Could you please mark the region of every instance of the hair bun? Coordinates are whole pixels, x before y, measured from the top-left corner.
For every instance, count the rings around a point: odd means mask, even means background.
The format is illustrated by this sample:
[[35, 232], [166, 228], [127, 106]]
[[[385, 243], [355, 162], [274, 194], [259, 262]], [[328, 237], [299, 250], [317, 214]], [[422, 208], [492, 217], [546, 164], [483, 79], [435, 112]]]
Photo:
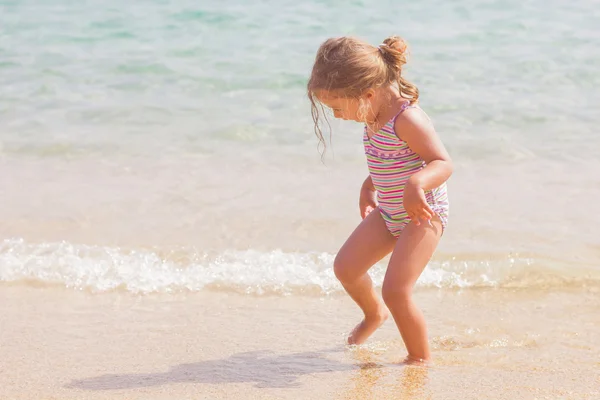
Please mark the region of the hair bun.
[[[405, 41], [401, 37], [397, 36], [392, 36], [385, 39], [380, 47], [385, 47], [396, 51], [403, 55], [405, 54], [407, 49], [407, 45]], [[386, 50], [388, 49], [383, 49]]]
[[392, 36], [385, 39], [382, 44], [378, 48], [381, 54], [384, 61], [388, 66], [394, 70], [399, 71], [403, 68], [401, 67], [406, 64], [407, 60], [406, 54], [407, 46], [406, 42], [398, 36]]

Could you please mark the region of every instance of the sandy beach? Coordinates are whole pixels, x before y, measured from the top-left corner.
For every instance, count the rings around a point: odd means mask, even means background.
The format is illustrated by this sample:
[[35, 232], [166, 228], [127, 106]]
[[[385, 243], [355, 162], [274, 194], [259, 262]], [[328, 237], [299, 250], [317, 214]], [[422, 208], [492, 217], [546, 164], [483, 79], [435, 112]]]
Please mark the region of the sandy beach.
[[95, 294], [52, 288], [3, 287], [1, 293], [0, 398], [5, 399], [424, 399], [464, 400], [471, 399], [597, 399], [600, 395], [600, 307], [597, 301], [598, 289], [531, 293], [503, 290], [492, 292], [451, 292], [421, 291], [416, 295], [430, 321], [430, 332], [435, 357], [433, 366], [428, 368], [399, 365], [405, 351], [393, 324], [388, 321], [365, 345], [352, 348], [343, 345], [344, 335], [359, 316], [355, 306], [341, 295], [330, 298], [245, 296], [233, 293], [194, 293], [171, 295], [133, 296], [127, 293]]

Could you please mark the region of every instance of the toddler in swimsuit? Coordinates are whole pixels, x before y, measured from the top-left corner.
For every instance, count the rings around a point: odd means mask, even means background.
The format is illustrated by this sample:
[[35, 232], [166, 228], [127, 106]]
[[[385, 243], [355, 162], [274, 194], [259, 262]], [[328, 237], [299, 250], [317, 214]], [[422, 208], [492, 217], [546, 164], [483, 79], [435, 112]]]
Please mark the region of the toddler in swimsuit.
[[[362, 221], [343, 245], [334, 261], [334, 272], [347, 292], [363, 311], [364, 318], [349, 335], [348, 344], [362, 344], [391, 314], [408, 350], [407, 363], [423, 363], [431, 359], [426, 324], [422, 313], [416, 306], [412, 298], [413, 286], [431, 258], [447, 225], [449, 209], [446, 182], [453, 170], [451, 159], [424, 111], [417, 105], [419, 94], [417, 87], [403, 77], [402, 68], [406, 61], [406, 43], [400, 38], [392, 35], [377, 47], [352, 37], [331, 38], [319, 47], [308, 85], [308, 95], [311, 101], [316, 134], [324, 146], [324, 141], [320, 126], [321, 112], [324, 106], [332, 110], [334, 117], [365, 124], [363, 141], [369, 172], [360, 190], [359, 207]], [[392, 252], [382, 287], [383, 302], [375, 291], [368, 273], [369, 268]]]

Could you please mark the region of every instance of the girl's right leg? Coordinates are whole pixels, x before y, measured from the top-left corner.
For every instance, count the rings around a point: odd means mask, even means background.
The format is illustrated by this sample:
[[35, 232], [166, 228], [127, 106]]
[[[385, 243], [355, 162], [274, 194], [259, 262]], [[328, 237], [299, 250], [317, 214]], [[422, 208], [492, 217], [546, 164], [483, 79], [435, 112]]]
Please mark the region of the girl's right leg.
[[357, 325], [348, 337], [348, 344], [361, 344], [388, 318], [388, 311], [374, 289], [372, 281], [367, 272], [373, 265], [392, 251], [396, 243], [396, 239], [388, 230], [378, 208], [375, 208], [359, 225], [344, 244], [338, 253], [334, 262], [334, 273], [353, 300], [359, 305], [365, 316], [362, 322]]

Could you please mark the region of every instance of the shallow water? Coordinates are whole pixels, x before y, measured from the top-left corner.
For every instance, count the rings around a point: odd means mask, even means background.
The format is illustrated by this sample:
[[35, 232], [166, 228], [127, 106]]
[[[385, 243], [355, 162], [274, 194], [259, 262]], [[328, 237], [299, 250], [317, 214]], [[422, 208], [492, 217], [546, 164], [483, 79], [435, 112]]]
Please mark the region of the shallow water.
[[[377, 43], [390, 34], [402, 34], [412, 46], [407, 75], [421, 88], [423, 108], [431, 115], [458, 168], [450, 182], [451, 224], [440, 249], [445, 256], [469, 263], [472, 257], [492, 263], [499, 259], [558, 258], [565, 274], [573, 261], [598, 268], [600, 257], [599, 220], [594, 199], [600, 198], [597, 125], [598, 73], [600, 38], [595, 27], [599, 11], [594, 2], [579, 2], [575, 8], [559, 2], [461, 2], [449, 4], [433, 0], [400, 7], [391, 2], [375, 9], [359, 1], [342, 6], [335, 1], [246, 4], [232, 2], [227, 9], [208, 3], [159, 1], [137, 6], [106, 2], [40, 4], [8, 1], [2, 2], [0, 46], [0, 179], [5, 194], [0, 200], [3, 253], [20, 240], [46, 250], [48, 264], [61, 255], [47, 250], [65, 239], [72, 246], [107, 246], [114, 251], [184, 246], [189, 254], [232, 254], [257, 249], [265, 258], [279, 249], [308, 258], [313, 252], [333, 254], [359, 220], [356, 214], [357, 188], [366, 174], [360, 126], [333, 122], [333, 144], [324, 165], [320, 164], [304, 87], [317, 46], [326, 36], [352, 33]], [[398, 18], [389, 18], [381, 9], [398, 10]], [[277, 19], [268, 16], [277, 3]]]

